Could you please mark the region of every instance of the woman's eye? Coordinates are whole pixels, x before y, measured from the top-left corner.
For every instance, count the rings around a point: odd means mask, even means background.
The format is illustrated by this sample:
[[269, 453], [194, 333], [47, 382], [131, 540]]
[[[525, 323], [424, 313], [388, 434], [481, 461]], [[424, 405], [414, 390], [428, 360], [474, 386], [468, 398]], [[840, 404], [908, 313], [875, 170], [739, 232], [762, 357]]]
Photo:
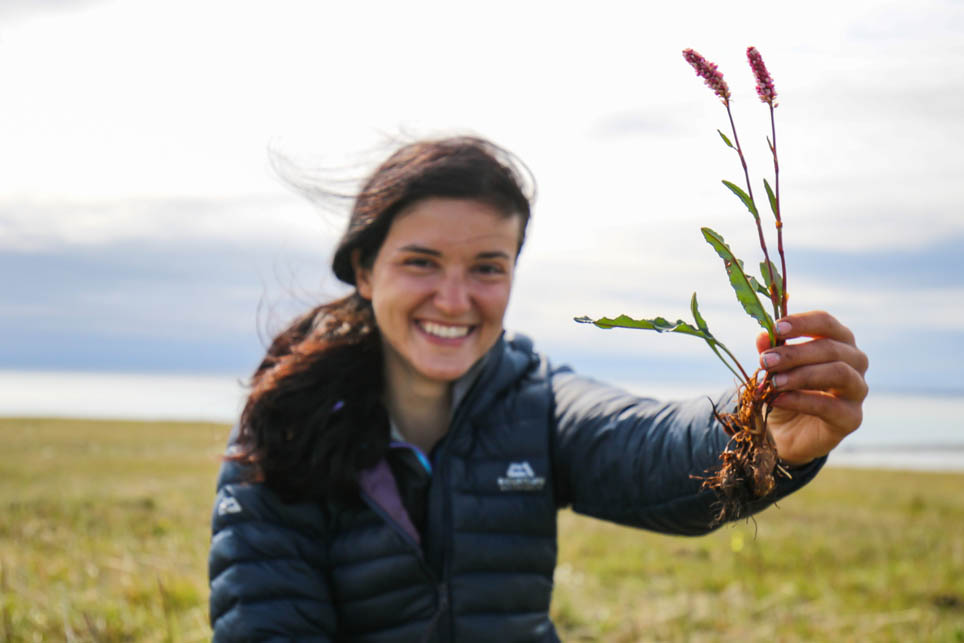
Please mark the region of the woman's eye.
[[484, 275], [495, 275], [502, 274], [505, 272], [502, 266], [497, 264], [481, 264], [476, 267], [476, 271]]
[[431, 268], [434, 264], [432, 260], [427, 258], [421, 257], [412, 257], [407, 259], [403, 262], [405, 266], [409, 266], [417, 268]]

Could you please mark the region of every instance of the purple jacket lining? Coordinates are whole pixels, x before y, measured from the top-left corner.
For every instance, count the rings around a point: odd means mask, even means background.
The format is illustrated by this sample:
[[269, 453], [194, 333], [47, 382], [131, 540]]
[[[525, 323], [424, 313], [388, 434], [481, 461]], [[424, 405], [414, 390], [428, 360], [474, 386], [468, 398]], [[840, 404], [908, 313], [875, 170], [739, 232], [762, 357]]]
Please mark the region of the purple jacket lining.
[[383, 458], [372, 468], [362, 471], [360, 475], [360, 486], [365, 493], [400, 526], [403, 531], [411, 536], [417, 544], [421, 544], [420, 535], [411, 520], [402, 502], [399, 490], [387, 460]]

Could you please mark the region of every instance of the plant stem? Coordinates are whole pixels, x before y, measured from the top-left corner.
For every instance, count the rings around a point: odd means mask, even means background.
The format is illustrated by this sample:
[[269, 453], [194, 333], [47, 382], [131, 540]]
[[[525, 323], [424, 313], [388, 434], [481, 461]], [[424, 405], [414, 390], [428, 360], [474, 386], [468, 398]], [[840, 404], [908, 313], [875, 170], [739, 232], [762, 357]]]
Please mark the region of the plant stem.
[[[710, 344], [710, 346], [721, 360], [738, 378], [742, 374], [743, 381], [748, 384], [751, 379], [738, 360], [726, 346], [717, 340]], [[733, 362], [735, 366], [739, 369], [740, 373], [736, 373], [730, 365], [722, 357], [716, 350], [714, 344], [723, 349]]]
[[[741, 147], [730, 107], [729, 100], [725, 100], [724, 102], [730, 123], [735, 145], [744, 173], [747, 190], [750, 199], [756, 209], [755, 198], [754, 200], [751, 182], [749, 177], [747, 164]], [[754, 217], [758, 233], [760, 245], [763, 252], [765, 261], [770, 265], [770, 261], [767, 247], [759, 215], [757, 212]], [[774, 316], [779, 316], [780, 304], [775, 290], [771, 289], [770, 296], [771, 303], [774, 311]]]
[[785, 255], [783, 245], [783, 227], [780, 208], [780, 198], [779, 169], [775, 128], [774, 106], [771, 101], [770, 106], [771, 134], [771, 152], [773, 157], [774, 173], [774, 184], [776, 208], [775, 212], [778, 246], [778, 250], [781, 262], [782, 295], [780, 303], [781, 316], [785, 317], [787, 314], [787, 303], [788, 299], [787, 286], [787, 276]]
[[[713, 343], [708, 343], [711, 349], [725, 366], [731, 371], [737, 379], [740, 379], [741, 375], [729, 362], [727, 362], [714, 345]], [[738, 362], [735, 362], [736, 366], [742, 371], [743, 370], [741, 366]], [[745, 377], [745, 372], [743, 374]]]

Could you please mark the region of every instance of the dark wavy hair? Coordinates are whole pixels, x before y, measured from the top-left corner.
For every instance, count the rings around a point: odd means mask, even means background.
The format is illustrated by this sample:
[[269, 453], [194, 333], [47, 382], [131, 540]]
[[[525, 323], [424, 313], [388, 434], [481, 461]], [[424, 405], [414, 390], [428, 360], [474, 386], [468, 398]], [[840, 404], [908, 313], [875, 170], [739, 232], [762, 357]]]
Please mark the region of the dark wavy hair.
[[[230, 458], [249, 465], [253, 479], [264, 483], [286, 501], [358, 501], [357, 472], [376, 464], [388, 450], [390, 429], [383, 399], [382, 347], [370, 303], [355, 292], [344, 298], [320, 305], [300, 316], [275, 337], [252, 377], [251, 390], [241, 416], [239, 436]], [[373, 172], [355, 198], [348, 226], [335, 251], [332, 264], [334, 274], [345, 283], [356, 285], [351, 256], [357, 251], [361, 265], [371, 267], [396, 215], [420, 200], [433, 197], [472, 199], [489, 205], [508, 216], [521, 218], [519, 246], [521, 250], [535, 188], [528, 170], [511, 154], [488, 141], [470, 136], [410, 143], [397, 150]]]

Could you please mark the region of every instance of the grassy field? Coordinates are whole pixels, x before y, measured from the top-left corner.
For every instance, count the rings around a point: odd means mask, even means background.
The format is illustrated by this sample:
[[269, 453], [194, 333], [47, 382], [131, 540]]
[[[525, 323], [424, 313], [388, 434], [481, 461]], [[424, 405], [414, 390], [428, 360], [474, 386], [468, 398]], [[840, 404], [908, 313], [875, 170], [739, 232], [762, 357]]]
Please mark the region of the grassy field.
[[[964, 475], [827, 469], [810, 486], [751, 522], [727, 526], [702, 539], [668, 537], [625, 529], [563, 512], [560, 518], [560, 555], [553, 615], [564, 641], [964, 641]], [[206, 560], [213, 485], [227, 426], [199, 424], [0, 419], [0, 641], [197, 641], [208, 640]]]

